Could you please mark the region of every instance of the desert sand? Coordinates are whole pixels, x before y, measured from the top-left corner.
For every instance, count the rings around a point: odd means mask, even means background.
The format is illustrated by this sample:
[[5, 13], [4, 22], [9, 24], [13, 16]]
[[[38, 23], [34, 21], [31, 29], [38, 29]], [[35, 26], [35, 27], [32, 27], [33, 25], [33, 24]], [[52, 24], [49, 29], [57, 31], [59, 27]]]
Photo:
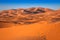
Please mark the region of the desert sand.
[[60, 10], [55, 10], [47, 8], [38, 7], [34, 8], [36, 7], [32, 8], [29, 8], [25, 9], [19, 8], [21, 9], [16, 9], [4, 10], [0, 11], [0, 40], [60, 40]]

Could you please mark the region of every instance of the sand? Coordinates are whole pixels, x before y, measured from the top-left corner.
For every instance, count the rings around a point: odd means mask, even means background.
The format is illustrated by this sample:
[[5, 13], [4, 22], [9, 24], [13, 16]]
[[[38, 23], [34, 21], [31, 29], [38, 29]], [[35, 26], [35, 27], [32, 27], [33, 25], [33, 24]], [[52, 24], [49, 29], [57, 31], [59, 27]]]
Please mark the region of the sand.
[[[54, 11], [54, 12], [52, 12], [53, 10], [50, 10], [50, 9], [47, 10], [47, 9], [43, 9], [46, 10], [46, 11], [44, 15], [46, 14], [46, 15], [48, 15], [48, 16], [45, 16], [46, 20], [44, 18], [43, 21], [38, 21], [39, 20], [33, 19], [33, 20], [25, 20], [25, 21], [23, 21], [23, 23], [21, 24], [21, 23], [14, 24], [14, 23], [10, 21], [10, 22], [7, 22], [8, 20], [10, 20], [10, 19], [7, 19], [7, 21], [6, 21], [7, 23], [6, 24], [4, 20], [6, 20], [6, 19], [3, 20], [3, 22], [0, 22], [0, 40], [25, 40], [26, 37], [28, 40], [60, 40], [60, 21], [59, 21], [60, 19], [58, 20], [53, 19], [54, 21], [51, 20], [52, 18], [56, 18], [56, 17], [60, 18], [57, 13], [57, 16], [56, 15], [57, 12]], [[26, 22], [28, 21], [29, 22], [30, 21], [30, 22], [34, 22], [34, 23], [30, 23], [30, 24], [24, 24], [24, 22], [26, 21]], [[19, 18], [15, 16], [14, 20], [16, 20], [16, 18]], [[35, 14], [34, 14], [34, 17], [35, 17]], [[37, 19], [40, 19], [37, 17]], [[0, 21], [2, 20], [1, 18]], [[58, 11], [59, 14], [59, 11]], [[51, 16], [54, 15], [54, 16]], [[36, 11], [34, 10], [34, 11]], [[24, 14], [26, 16], [25, 14]], [[37, 14], [37, 15], [39, 15]], [[53, 14], [52, 14], [53, 13]], [[54, 13], [55, 13], [55, 14]], [[52, 14], [52, 15], [51, 15]], [[22, 16], [22, 15], [21, 15]], [[1, 17], [2, 18], [2, 17]], [[12, 18], [13, 19], [13, 18]], [[3, 23], [4, 22], [4, 23]]]

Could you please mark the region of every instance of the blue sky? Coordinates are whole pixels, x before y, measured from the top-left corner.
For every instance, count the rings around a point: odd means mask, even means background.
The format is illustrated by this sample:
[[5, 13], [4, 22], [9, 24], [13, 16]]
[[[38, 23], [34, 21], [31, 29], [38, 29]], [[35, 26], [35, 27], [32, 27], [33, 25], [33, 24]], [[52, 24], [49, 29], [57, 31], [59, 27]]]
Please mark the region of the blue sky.
[[13, 9], [19, 8], [23, 8], [36, 7], [42, 7], [47, 8], [56, 9], [60, 8], [60, 0], [0, 0], [0, 10]]

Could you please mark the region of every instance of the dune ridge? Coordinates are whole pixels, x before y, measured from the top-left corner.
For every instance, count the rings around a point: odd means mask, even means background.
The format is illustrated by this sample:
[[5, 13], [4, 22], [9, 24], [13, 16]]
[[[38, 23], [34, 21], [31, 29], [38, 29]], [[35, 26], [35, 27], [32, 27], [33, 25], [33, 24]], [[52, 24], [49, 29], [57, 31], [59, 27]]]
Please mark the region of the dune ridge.
[[37, 7], [31, 7], [33, 8], [22, 9], [24, 8], [16, 9], [4, 10], [0, 11], [0, 24], [1, 22], [4, 23], [9, 23], [12, 24], [10, 23], [22, 25], [25, 24], [31, 24], [45, 21], [48, 23], [53, 23], [60, 22], [60, 10], [55, 10], [47, 8]]

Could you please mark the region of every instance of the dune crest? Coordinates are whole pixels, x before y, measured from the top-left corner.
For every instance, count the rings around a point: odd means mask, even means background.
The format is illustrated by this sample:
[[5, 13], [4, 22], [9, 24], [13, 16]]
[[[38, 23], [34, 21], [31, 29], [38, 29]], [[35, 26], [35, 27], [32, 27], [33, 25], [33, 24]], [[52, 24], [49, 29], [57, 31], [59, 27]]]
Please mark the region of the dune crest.
[[33, 8], [21, 9], [23, 8], [17, 9], [13, 9], [0, 11], [0, 24], [2, 22], [3, 23], [7, 23], [20, 24], [20, 25], [25, 24], [31, 24], [40, 22], [45, 21], [48, 23], [53, 23], [60, 22], [60, 10], [54, 10], [47, 8], [37, 7], [35, 8], [34, 6]]

